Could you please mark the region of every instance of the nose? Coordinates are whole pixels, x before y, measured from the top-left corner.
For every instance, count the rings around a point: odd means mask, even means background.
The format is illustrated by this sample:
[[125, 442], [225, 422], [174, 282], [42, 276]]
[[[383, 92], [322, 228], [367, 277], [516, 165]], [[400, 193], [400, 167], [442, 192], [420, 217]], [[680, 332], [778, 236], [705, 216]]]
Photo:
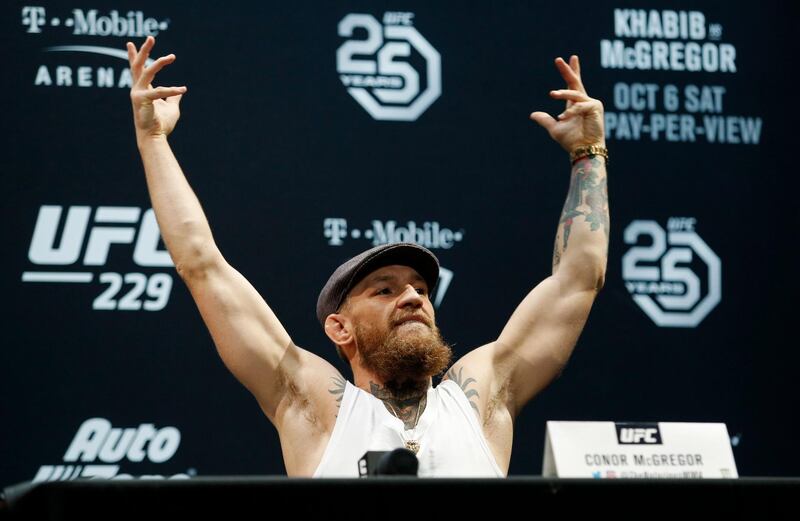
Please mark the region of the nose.
[[414, 286], [410, 284], [407, 284], [404, 289], [401, 295], [398, 305], [401, 307], [412, 307], [417, 308], [422, 306], [424, 302], [423, 296], [419, 294]]
[[434, 323], [434, 312], [430, 303], [426, 303], [427, 297], [419, 294], [413, 285], [407, 284], [399, 298], [397, 305], [402, 311], [397, 315], [404, 317], [411, 315], [425, 315], [424, 321], [430, 328]]

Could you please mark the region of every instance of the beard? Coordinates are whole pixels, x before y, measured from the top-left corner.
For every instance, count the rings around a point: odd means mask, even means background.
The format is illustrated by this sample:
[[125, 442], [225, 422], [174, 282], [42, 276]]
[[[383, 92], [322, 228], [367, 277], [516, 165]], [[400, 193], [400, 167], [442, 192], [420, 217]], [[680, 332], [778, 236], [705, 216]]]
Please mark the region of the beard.
[[453, 354], [451, 348], [443, 339], [437, 325], [411, 321], [400, 325], [393, 324], [388, 331], [372, 325], [355, 324], [355, 336], [364, 367], [376, 375], [383, 383], [384, 387], [398, 399], [417, 396], [421, 393], [427, 391], [430, 377], [440, 374], [449, 366]]

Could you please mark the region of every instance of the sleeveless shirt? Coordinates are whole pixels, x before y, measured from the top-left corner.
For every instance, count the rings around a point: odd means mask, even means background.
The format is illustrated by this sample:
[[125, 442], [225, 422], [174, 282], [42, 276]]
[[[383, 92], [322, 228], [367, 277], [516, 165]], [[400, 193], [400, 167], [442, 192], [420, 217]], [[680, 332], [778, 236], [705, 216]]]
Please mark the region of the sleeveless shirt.
[[[445, 380], [436, 387], [428, 389], [426, 406], [418, 420], [416, 429], [405, 431], [406, 438], [417, 440], [420, 444], [418, 477], [504, 477], [485, 438], [477, 417], [468, 399], [459, 385], [451, 380]], [[380, 399], [346, 381], [345, 389], [336, 421], [330, 439], [317, 468], [312, 477], [359, 477], [358, 462], [367, 451], [390, 451], [404, 446], [404, 422], [390, 413]]]

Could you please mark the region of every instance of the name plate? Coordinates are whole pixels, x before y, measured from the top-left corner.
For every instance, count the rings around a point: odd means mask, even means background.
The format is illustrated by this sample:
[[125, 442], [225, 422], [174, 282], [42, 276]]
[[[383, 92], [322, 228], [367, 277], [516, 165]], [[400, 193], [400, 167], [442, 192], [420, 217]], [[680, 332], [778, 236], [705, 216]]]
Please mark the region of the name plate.
[[620, 422], [548, 421], [546, 427], [545, 448], [542, 474], [546, 477], [579, 478], [691, 478], [738, 478], [727, 428], [724, 423], [698, 423], [664, 422], [640, 423]]

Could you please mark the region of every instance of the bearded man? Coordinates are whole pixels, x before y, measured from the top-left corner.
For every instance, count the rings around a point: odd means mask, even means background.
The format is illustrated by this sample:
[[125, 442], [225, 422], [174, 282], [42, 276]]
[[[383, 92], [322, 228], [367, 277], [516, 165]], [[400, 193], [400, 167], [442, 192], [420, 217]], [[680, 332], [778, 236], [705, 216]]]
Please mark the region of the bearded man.
[[534, 288], [518, 306], [496, 340], [472, 350], [449, 367], [441, 383], [434, 388], [432, 378], [447, 370], [453, 354], [436, 327], [434, 308], [429, 296], [438, 281], [439, 262], [429, 250], [411, 243], [383, 244], [353, 257], [335, 270], [317, 298], [317, 316], [324, 331], [353, 372], [352, 384], [328, 361], [296, 345], [262, 297], [238, 271], [228, 264], [216, 246], [204, 214], [166, 140], [178, 121], [180, 100], [187, 87], [152, 87], [157, 72], [176, 59], [172, 54], [146, 64], [155, 39], [149, 36], [140, 49], [128, 42], [128, 53], [133, 82], [131, 93], [137, 142], [144, 166], [150, 196], [163, 238], [180, 276], [189, 289], [227, 367], [254, 396], [278, 433], [288, 476], [358, 477], [358, 461], [366, 451], [385, 451], [405, 447], [417, 456], [420, 476], [505, 477], [510, 463], [514, 422], [524, 406], [562, 371], [582, 330], [606, 273], [609, 227], [602, 103], [588, 96], [581, 81], [578, 56], [554, 61], [568, 88], [549, 92], [552, 98], [566, 101], [566, 110], [555, 119], [542, 111], [530, 114], [571, 156], [571, 183], [557, 231], [553, 256], [553, 273]]

